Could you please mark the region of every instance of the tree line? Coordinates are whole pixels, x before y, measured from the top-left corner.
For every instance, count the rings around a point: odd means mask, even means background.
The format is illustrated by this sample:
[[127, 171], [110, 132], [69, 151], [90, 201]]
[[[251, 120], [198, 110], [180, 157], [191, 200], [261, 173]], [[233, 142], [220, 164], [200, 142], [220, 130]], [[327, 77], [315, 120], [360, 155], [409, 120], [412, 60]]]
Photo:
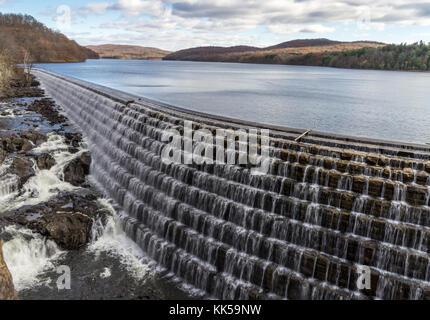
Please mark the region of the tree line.
[[15, 63], [21, 63], [25, 56], [28, 52], [34, 62], [80, 62], [84, 61], [88, 58], [96, 58], [99, 56], [90, 50], [82, 47], [59, 32], [50, 29], [31, 16], [18, 14], [0, 14], [0, 53], [5, 56], [9, 56]]
[[430, 71], [430, 45], [421, 41], [413, 44], [407, 44], [403, 43], [399, 45], [392, 44], [379, 47], [366, 47], [359, 49], [341, 52], [310, 53], [302, 56], [292, 56], [287, 62], [287, 64], [320, 66], [344, 68], [363, 69], [390, 70], [419, 71]]

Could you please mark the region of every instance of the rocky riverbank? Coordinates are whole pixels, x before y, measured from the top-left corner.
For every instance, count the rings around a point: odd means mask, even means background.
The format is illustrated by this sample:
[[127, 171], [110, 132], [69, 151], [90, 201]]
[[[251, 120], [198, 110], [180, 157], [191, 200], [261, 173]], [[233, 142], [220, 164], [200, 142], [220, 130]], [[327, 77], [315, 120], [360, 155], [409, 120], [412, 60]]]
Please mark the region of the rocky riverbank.
[[[0, 101], [0, 241], [4, 241], [4, 261], [0, 258], [0, 299], [18, 298], [23, 299], [153, 299], [186, 297], [181, 291], [153, 276], [151, 262], [146, 260], [139, 248], [127, 238], [119, 226], [119, 221], [113, 208], [89, 181], [91, 158], [81, 134], [75, 131], [54, 101], [45, 96], [35, 78], [29, 86], [13, 85], [9, 97]], [[72, 286], [70, 290], [58, 291], [54, 284], [59, 276], [56, 268], [63, 265], [69, 266], [72, 274]], [[16, 293], [13, 288], [12, 277], [15, 284]]]
[[[89, 173], [91, 158], [89, 153], [84, 151], [82, 144], [82, 136], [78, 133], [74, 132], [52, 100], [43, 97], [43, 91], [39, 88], [37, 82], [33, 81], [31, 87], [22, 87], [23, 93], [15, 86], [15, 100], [7, 100], [2, 104], [9, 107], [2, 114], [3, 119], [11, 118], [16, 121], [2, 121], [7, 130], [3, 130], [0, 139], [0, 150], [2, 169], [1, 176], [8, 186], [2, 193], [3, 197], [9, 197], [10, 206], [4, 205], [1, 219], [23, 226], [40, 234], [52, 240], [63, 249], [77, 249], [89, 243], [93, 220], [105, 219], [106, 211], [96, 201], [101, 196], [86, 183], [86, 178]], [[60, 190], [57, 197], [44, 199], [39, 193], [44, 190], [31, 190], [32, 194], [26, 194], [29, 190], [24, 187], [30, 179], [34, 179], [37, 174], [44, 170], [49, 171], [57, 164], [56, 156], [61, 151], [68, 159], [63, 168], [59, 168], [64, 182], [80, 188], [85, 187], [85, 194], [70, 191], [65, 194]], [[38, 199], [42, 201], [29, 201], [36, 205], [14, 206], [16, 200]], [[24, 101], [16, 99], [30, 93], [30, 96], [24, 97]]]

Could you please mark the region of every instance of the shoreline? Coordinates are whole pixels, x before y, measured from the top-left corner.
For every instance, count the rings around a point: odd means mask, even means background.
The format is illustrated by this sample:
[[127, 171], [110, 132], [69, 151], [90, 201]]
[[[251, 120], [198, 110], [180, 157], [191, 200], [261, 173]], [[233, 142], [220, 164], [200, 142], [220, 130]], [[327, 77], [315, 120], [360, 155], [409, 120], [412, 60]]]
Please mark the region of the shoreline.
[[[331, 66], [311, 65], [295, 64], [273, 63], [265, 63], [251, 62], [229, 61], [215, 61], [193, 60], [180, 60], [162, 59], [161, 61], [191, 62], [204, 63], [215, 63], [238, 64], [262, 65], [285, 66], [308, 67], [326, 68], [331, 69], [351, 70], [370, 71], [394, 72], [401, 72], [424, 73], [430, 73], [430, 70], [405, 70], [397, 69], [399, 70], [391, 69], [392, 70], [384, 69], [362, 68], [357, 68], [335, 67]], [[116, 60], [115, 58], [111, 60]], [[126, 58], [122, 60], [127, 60]], [[155, 60], [158, 61], [160, 60]]]
[[[94, 92], [105, 96], [118, 102], [126, 104], [132, 100], [143, 103], [148, 102], [156, 105], [171, 112], [178, 112], [188, 117], [192, 116], [205, 118], [221, 122], [230, 123], [236, 125], [250, 127], [255, 127], [272, 130], [277, 134], [300, 135], [309, 128], [297, 128], [252, 121], [230, 117], [217, 115], [201, 111], [197, 111], [183, 107], [174, 105], [161, 101], [140, 96], [120, 90], [84, 80], [71, 76], [61, 74], [40, 68], [35, 68], [34, 71], [38, 71], [52, 75], [60, 79], [67, 80], [81, 87], [87, 87]], [[341, 134], [312, 130], [312, 136], [325, 139], [332, 139], [336, 141], [342, 141], [349, 144], [354, 143], [365, 145], [373, 145], [398, 148], [399, 149], [415, 149], [430, 152], [430, 144], [404, 142], [406, 141], [390, 140]], [[100, 89], [107, 91], [102, 93]]]

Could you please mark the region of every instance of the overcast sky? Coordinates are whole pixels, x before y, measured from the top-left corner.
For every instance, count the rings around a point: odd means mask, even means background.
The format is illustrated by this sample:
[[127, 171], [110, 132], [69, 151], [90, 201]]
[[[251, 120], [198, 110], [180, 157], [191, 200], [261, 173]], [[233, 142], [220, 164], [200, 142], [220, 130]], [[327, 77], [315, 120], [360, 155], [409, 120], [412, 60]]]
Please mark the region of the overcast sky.
[[158, 47], [169, 50], [176, 50], [195, 46], [212, 45], [221, 45], [226, 46], [242, 44], [258, 46], [266, 46], [297, 38], [327, 38], [346, 41], [359, 40], [373, 40], [391, 43], [422, 41], [430, 42], [430, 1], [380, 0], [235, 0], [104, 0], [100, 1], [76, 0], [47, 0], [43, 1], [27, 0], [0, 0], [0, 13], [23, 13], [32, 15], [51, 28], [59, 30], [83, 45], [108, 43], [129, 44]]

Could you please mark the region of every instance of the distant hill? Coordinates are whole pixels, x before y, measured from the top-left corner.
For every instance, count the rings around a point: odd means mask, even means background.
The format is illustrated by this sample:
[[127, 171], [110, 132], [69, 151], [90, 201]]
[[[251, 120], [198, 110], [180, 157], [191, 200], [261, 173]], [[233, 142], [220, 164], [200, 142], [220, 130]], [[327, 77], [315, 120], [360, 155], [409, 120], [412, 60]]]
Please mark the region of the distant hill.
[[321, 39], [301, 39], [293, 40], [281, 43], [277, 45], [264, 48], [264, 49], [269, 50], [279, 49], [290, 48], [311, 47], [318, 46], [330, 46], [342, 44], [343, 43], [339, 41], [335, 41], [323, 38], [319, 38]]
[[246, 46], [221, 47], [218, 46], [209, 46], [205, 47], [199, 47], [181, 50], [170, 54], [165, 57], [164, 60], [208, 60], [210, 61], [213, 57], [226, 54], [233, 53], [237, 53], [258, 51], [262, 49], [256, 47]]
[[277, 45], [262, 48], [245, 46], [223, 47], [201, 47], [182, 50], [168, 55], [163, 60], [205, 61], [220, 62], [236, 62], [259, 63], [274, 63], [279, 64], [286, 63], [290, 56], [310, 53], [333, 52], [339, 52], [367, 47], [377, 47], [383, 45], [382, 43], [364, 41], [358, 42], [342, 42], [325, 39], [303, 39], [284, 42]]
[[97, 53], [101, 58], [124, 59], [147, 60], [160, 60], [172, 52], [162, 50], [157, 48], [137, 46], [127, 45], [122, 45], [106, 44], [94, 46], [94, 45], [85, 47]]
[[16, 62], [22, 62], [26, 51], [29, 52], [34, 62], [80, 62], [84, 61], [88, 58], [99, 58], [96, 53], [78, 45], [75, 41], [70, 40], [64, 35], [58, 32], [51, 30], [31, 16], [27, 15], [5, 14], [0, 14], [0, 51], [5, 52]]
[[368, 41], [346, 42], [333, 41], [325, 39], [317, 39], [313, 40], [295, 40], [282, 43], [278, 45], [264, 48], [259, 48], [243, 46], [229, 47], [202, 47], [183, 50], [176, 52], [165, 57], [166, 60], [203, 61], [214, 62], [228, 62], [270, 64], [300, 65], [307, 66], [320, 66], [342, 68], [388, 70], [419, 71], [430, 71], [430, 44], [422, 42], [411, 44], [387, 44]]

